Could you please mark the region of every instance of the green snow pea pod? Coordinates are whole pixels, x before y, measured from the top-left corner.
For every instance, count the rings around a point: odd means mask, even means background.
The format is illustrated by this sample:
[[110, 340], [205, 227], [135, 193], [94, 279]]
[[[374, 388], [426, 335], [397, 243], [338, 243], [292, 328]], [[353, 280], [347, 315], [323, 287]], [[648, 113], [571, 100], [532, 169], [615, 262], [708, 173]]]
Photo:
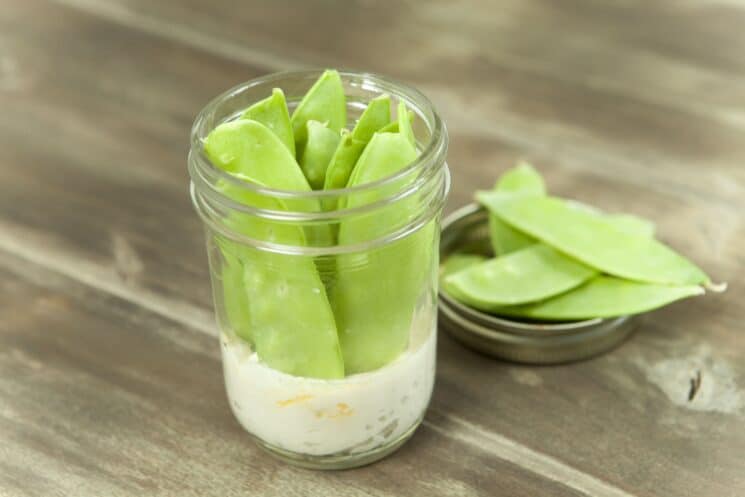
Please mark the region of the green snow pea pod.
[[521, 161], [518, 165], [502, 174], [496, 183], [494, 189], [496, 191], [508, 193], [526, 193], [536, 195], [545, 195], [547, 191], [544, 180], [538, 171], [529, 163]]
[[285, 190], [305, 191], [311, 189], [295, 159], [277, 136], [266, 126], [254, 120], [241, 119], [220, 124], [208, 135], [204, 144], [205, 153], [216, 166], [230, 173], [237, 173], [249, 180], [261, 184]]
[[658, 308], [680, 299], [703, 294], [704, 290], [700, 286], [694, 285], [673, 286], [660, 284], [638, 282], [602, 275], [592, 279], [577, 289], [544, 301], [525, 305], [505, 307], [493, 310], [492, 313], [508, 316], [541, 320], [564, 321], [614, 317], [645, 312]]
[[[525, 248], [539, 242], [533, 237], [513, 228], [491, 212], [489, 218], [489, 224], [490, 240], [495, 253], [503, 255]], [[584, 204], [573, 201], [567, 204], [573, 208], [583, 210], [596, 216], [615, 228], [621, 231], [650, 238], [654, 237], [655, 225], [651, 221], [629, 214], [604, 214], [600, 211]], [[492, 196], [492, 202], [505, 200], [511, 198], [514, 194], [506, 193], [499, 198]]]
[[[325, 289], [312, 259], [299, 256], [267, 252], [219, 237], [217, 241], [223, 256], [222, 278], [223, 302], [228, 323], [235, 333], [252, 345], [261, 360], [272, 368], [294, 375], [319, 378], [340, 378], [344, 376], [344, 367], [334, 319]], [[304, 231], [300, 227], [239, 215], [233, 215], [223, 221], [233, 230], [256, 239], [276, 243], [303, 246], [306, 239]], [[248, 205], [282, 211], [281, 202], [241, 191], [230, 191], [234, 186], [225, 186], [225, 194]]]
[[[252, 345], [262, 362], [277, 370], [298, 376], [321, 378], [340, 378], [344, 376], [344, 367], [333, 314], [324, 287], [312, 259], [299, 256], [266, 252], [225, 239], [217, 239], [226, 263], [222, 271], [225, 313], [231, 327], [236, 334]], [[249, 236], [278, 243], [302, 244], [304, 238], [303, 229], [287, 227], [277, 229], [271, 222], [258, 221], [248, 224], [243, 220], [235, 220], [233, 228]], [[265, 208], [276, 208], [280, 206], [264, 204]]]
[[239, 247], [227, 240], [216, 237], [216, 241], [222, 255], [222, 261], [220, 277], [224, 314], [217, 314], [228, 322], [220, 324], [230, 329], [238, 336], [246, 340], [253, 348], [254, 344], [251, 325], [246, 302], [247, 295], [243, 278], [244, 273], [243, 264], [239, 256], [240, 252]]
[[474, 308], [487, 311], [503, 306], [536, 302], [573, 289], [599, 273], [579, 262], [565, 256], [544, 244], [538, 243], [510, 254], [473, 265], [451, 275], [444, 279], [445, 290], [456, 299]]
[[334, 70], [326, 70], [308, 91], [296, 108], [291, 117], [291, 122], [293, 129], [297, 157], [301, 157], [307, 138], [307, 121], [313, 120], [325, 123], [329, 129], [339, 132], [346, 126], [346, 101], [341, 78], [338, 72]]
[[[353, 169], [364, 148], [366, 143], [354, 138], [352, 133], [346, 130], [342, 130], [340, 140], [336, 149], [330, 161], [326, 174], [324, 185], [324, 189], [328, 190], [333, 189], [344, 188], [347, 184]], [[334, 202], [333, 206], [329, 206], [326, 210], [332, 210], [336, 207]]]
[[[342, 129], [340, 140], [328, 167], [323, 188], [327, 190], [343, 188], [347, 185], [353, 169], [365, 146], [376, 132], [390, 121], [390, 96], [382, 95], [370, 101], [351, 133]], [[336, 209], [336, 204], [333, 200], [324, 206], [327, 211]]]
[[[546, 194], [546, 189], [544, 181], [540, 174], [528, 163], [522, 162], [515, 167], [505, 172], [496, 183], [494, 191], [506, 194], [519, 194], [541, 196]], [[534, 238], [514, 228], [507, 224], [494, 214], [490, 212], [489, 221], [490, 238], [494, 252], [498, 255], [503, 255], [520, 250], [536, 243]]]
[[255, 349], [260, 359], [275, 369], [298, 376], [318, 378], [344, 378], [344, 366], [334, 316], [323, 284], [312, 259], [294, 255], [282, 255], [263, 252], [252, 248], [243, 258], [246, 299], [251, 326], [254, 331]]
[[326, 125], [317, 121], [309, 120], [307, 123], [307, 141], [300, 160], [300, 166], [312, 189], [320, 189], [323, 187], [326, 175], [326, 170], [328, 166], [340, 140], [339, 133], [326, 127]]
[[[399, 120], [397, 119], [383, 126], [378, 132], [383, 133], [387, 132], [390, 133], [399, 133]], [[409, 110], [408, 109], [407, 113], [410, 123], [413, 122], [415, 115], [413, 111]]]
[[476, 195], [480, 202], [512, 226], [526, 233], [596, 269], [615, 276], [643, 282], [677, 285], [694, 285], [711, 283], [703, 271], [686, 259], [658, 241], [643, 235], [630, 233], [617, 229], [600, 216], [569, 206], [563, 199], [551, 197], [516, 197], [506, 200], [494, 197], [499, 193], [481, 192]]
[[381, 133], [398, 133], [399, 131], [399, 125], [398, 120], [396, 120], [389, 123], [383, 127], [378, 131]]
[[631, 214], [620, 213], [612, 214], [607, 214], [600, 210], [587, 204], [571, 199], [564, 199], [567, 206], [599, 217], [605, 220], [615, 228], [628, 233], [641, 235], [652, 238], [655, 232], [655, 227], [654, 223], [646, 219], [641, 218]]
[[357, 122], [352, 132], [353, 138], [362, 142], [367, 143], [371, 140], [374, 134], [389, 123], [391, 119], [390, 106], [390, 96], [386, 94], [377, 97], [371, 100]]
[[476, 254], [460, 253], [451, 254], [441, 265], [440, 270], [440, 275], [441, 281], [447, 277], [466, 268], [488, 260], [486, 256]]
[[507, 255], [513, 252], [529, 247], [537, 242], [536, 239], [513, 228], [495, 215], [490, 213], [488, 221], [489, 225], [490, 239], [494, 253], [500, 256]]
[[655, 226], [653, 222], [630, 214], [606, 214], [605, 218], [614, 228], [627, 233], [634, 234], [650, 238], [653, 238], [655, 234]]
[[[353, 187], [376, 181], [394, 174], [412, 162], [417, 156], [417, 152], [404, 135], [397, 133], [376, 133], [370, 142], [365, 148], [356, 165], [348, 186]], [[356, 218], [347, 223], [342, 223], [340, 230], [340, 237], [344, 233], [347, 238], [357, 240], [369, 239], [388, 232], [391, 220], [378, 214], [361, 218], [365, 221], [360, 223], [360, 218]], [[404, 186], [404, 182], [410, 181], [414, 178], [405, 178], [389, 185], [384, 189], [378, 189], [357, 194], [349, 198], [347, 207], [351, 208], [375, 202], [398, 191]], [[410, 208], [412, 199], [408, 201], [399, 202], [394, 206], [400, 219], [413, 214], [403, 207]]]
[[[402, 136], [415, 148], [415, 143], [413, 140], [413, 133], [411, 130], [411, 122], [413, 119], [414, 114], [410, 111], [406, 111], [405, 105], [402, 101], [399, 106], [395, 129], [397, 130], [395, 133], [387, 132], [385, 134], [396, 134], [397, 135]], [[360, 181], [357, 177], [359, 174], [359, 169], [355, 165], [349, 178], [347, 186], [359, 185], [368, 182], [374, 181], [374, 179]], [[344, 208], [347, 206], [345, 197], [339, 200], [339, 208]], [[401, 116], [408, 116], [408, 121]], [[388, 125], [383, 128], [392, 128], [392, 126]], [[382, 131], [377, 134], [384, 134], [384, 133]], [[381, 177], [375, 178], [380, 180]]]
[[416, 139], [412, 127], [412, 121], [406, 107], [406, 102], [400, 101], [398, 105], [397, 112], [398, 132], [404, 136], [409, 141], [412, 146], [416, 147]]
[[[218, 236], [216, 240], [224, 259], [221, 276], [225, 314], [231, 328], [254, 347], [260, 359], [271, 367], [293, 375], [323, 378], [340, 378], [345, 374], [334, 317], [324, 288], [312, 259], [264, 251]], [[205, 152], [214, 164], [240, 178], [263, 186], [304, 191], [311, 190], [296, 162], [287, 149], [270, 129], [255, 121], [240, 120], [221, 125], [210, 134], [205, 142]], [[296, 225], [263, 219], [240, 213], [233, 213], [223, 220], [230, 229], [255, 239], [280, 244], [299, 246], [307, 245], [306, 231]], [[271, 198], [242, 189], [226, 180], [217, 186], [227, 196], [246, 205], [273, 210], [287, 210], [286, 201]], [[319, 209], [317, 201], [303, 200], [316, 203], [307, 207]]]
[[[294, 158], [276, 135], [267, 127], [256, 121], [242, 119], [221, 124], [212, 131], [205, 140], [204, 147], [205, 152], [216, 166], [228, 172], [240, 175], [247, 180], [259, 185], [264, 185], [277, 189], [296, 191], [309, 191], [310, 187], [302, 171]], [[315, 246], [328, 246], [334, 243], [333, 234], [329, 226], [320, 225], [308, 229], [308, 242]], [[282, 200], [283, 208], [305, 212], [317, 212], [322, 208], [317, 198]]]
[[[504, 173], [496, 183], [494, 191], [507, 194], [546, 195], [546, 190], [544, 181], [540, 175], [532, 166], [524, 162]], [[491, 212], [489, 216], [490, 238], [495, 254], [502, 255], [527, 247], [537, 242], [535, 238], [512, 227]], [[591, 206], [575, 201], [567, 201], [568, 205], [574, 208], [580, 209], [604, 218], [617, 229], [631, 233], [653, 237], [655, 229], [654, 224], [647, 220], [628, 214], [606, 214]], [[509, 198], [506, 194], [504, 198]]]
[[281, 89], [275, 87], [271, 96], [252, 105], [242, 113], [241, 119], [247, 119], [259, 122], [272, 130], [287, 148], [294, 157], [295, 153], [295, 144], [291, 122], [284, 94]]
[[[418, 231], [397, 241], [365, 252], [340, 255], [337, 260], [338, 273], [332, 299], [347, 374], [374, 370], [394, 360], [407, 347], [413, 314], [417, 301], [433, 276], [429, 271], [435, 254], [432, 245], [435, 224], [430, 223]], [[417, 152], [405, 136], [391, 133], [377, 133], [366, 147], [355, 168], [354, 180], [350, 186], [355, 186], [387, 177], [408, 165], [416, 158]], [[398, 202], [387, 216], [377, 212], [371, 215], [346, 219], [340, 224], [339, 243], [345, 245], [371, 240], [390, 232], [392, 216], [399, 220], [410, 218], [416, 213], [416, 201], [408, 198]], [[347, 204], [351, 208], [379, 200], [400, 189], [402, 185], [392, 185], [389, 192], [374, 191], [350, 197]]]

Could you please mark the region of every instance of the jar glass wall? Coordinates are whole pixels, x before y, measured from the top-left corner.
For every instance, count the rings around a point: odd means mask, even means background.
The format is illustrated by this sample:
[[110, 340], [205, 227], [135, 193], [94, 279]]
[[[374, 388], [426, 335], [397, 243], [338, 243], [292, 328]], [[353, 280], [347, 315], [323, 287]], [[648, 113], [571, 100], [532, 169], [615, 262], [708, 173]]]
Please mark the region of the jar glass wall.
[[239, 180], [212, 165], [201, 150], [204, 139], [219, 124], [236, 118], [247, 107], [270, 94], [275, 87], [283, 88], [291, 112], [321, 73], [310, 71], [277, 74], [245, 83], [216, 98], [201, 112], [194, 123], [189, 161], [192, 199], [205, 224], [212, 283], [220, 336], [227, 393], [236, 418], [261, 446], [292, 463], [319, 468], [344, 468], [369, 463], [395, 450], [416, 430], [429, 402], [435, 374], [437, 269], [440, 214], [450, 181], [445, 159], [447, 137], [443, 124], [426, 98], [414, 89], [370, 74], [340, 73], [347, 97], [348, 122], [354, 123], [371, 99], [386, 93], [413, 111], [412, 125], [419, 150], [418, 159], [390, 177], [351, 188], [302, 192], [277, 190]]

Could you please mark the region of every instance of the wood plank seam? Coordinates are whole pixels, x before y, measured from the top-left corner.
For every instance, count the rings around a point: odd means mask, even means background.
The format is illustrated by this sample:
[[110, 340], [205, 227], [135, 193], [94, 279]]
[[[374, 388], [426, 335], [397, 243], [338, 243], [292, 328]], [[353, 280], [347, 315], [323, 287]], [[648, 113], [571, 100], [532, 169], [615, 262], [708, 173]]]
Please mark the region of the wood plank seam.
[[[39, 235], [0, 220], [0, 249], [16, 257], [47, 270], [64, 276], [96, 290], [122, 299], [190, 329], [212, 336], [218, 335], [212, 312], [177, 299], [165, 297], [149, 290], [127, 285], [115, 271], [81, 259], [48, 241], [42, 240]], [[488, 431], [451, 414], [436, 410], [437, 416], [446, 420], [447, 426], [443, 427], [427, 419], [424, 424], [439, 434], [486, 451], [540, 476], [560, 483], [593, 497], [634, 497], [627, 493], [565, 464], [550, 456], [536, 451], [504, 436]]]

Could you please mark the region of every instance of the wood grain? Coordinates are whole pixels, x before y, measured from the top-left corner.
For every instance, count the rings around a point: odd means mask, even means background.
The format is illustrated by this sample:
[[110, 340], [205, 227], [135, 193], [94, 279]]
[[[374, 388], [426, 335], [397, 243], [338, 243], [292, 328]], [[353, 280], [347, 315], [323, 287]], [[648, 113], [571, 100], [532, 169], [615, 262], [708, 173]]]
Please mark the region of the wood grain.
[[267, 456], [252, 443], [232, 417], [225, 398], [217, 340], [118, 299], [0, 252], [0, 368], [0, 431], [4, 443], [0, 451], [0, 489], [3, 495], [184, 495], [313, 495], [390, 496], [405, 488], [408, 495], [491, 495], [496, 488], [514, 495], [582, 495], [561, 484], [542, 478], [489, 452], [444, 435], [426, 426], [395, 457], [366, 468], [340, 473], [313, 472], [290, 467]]
[[[503, 2], [500, 9], [454, 8], [438, 1], [427, 8], [317, 2], [148, 2], [132, 0], [29, 1], [3, 3], [0, 30], [0, 235], [2, 277], [0, 433], [7, 446], [0, 449], [0, 489], [12, 495], [238, 494], [285, 495], [316, 493], [490, 495], [499, 491], [511, 495], [741, 495], [745, 490], [745, 377], [742, 304], [737, 291], [744, 283], [745, 151], [741, 135], [745, 110], [741, 22], [745, 9], [715, 3], [547, 1]], [[200, 223], [188, 202], [185, 159], [190, 119], [209, 98], [235, 83], [272, 70], [306, 64], [359, 67], [384, 72], [422, 87], [441, 109], [452, 134], [449, 160], [454, 176], [450, 207], [461, 205], [518, 158], [530, 158], [544, 173], [552, 190], [612, 210], [624, 210], [655, 219], [662, 237], [731, 285], [731, 292], [672, 306], [649, 316], [639, 334], [619, 349], [599, 359], [563, 367], [527, 368], [496, 362], [467, 351], [441, 334], [438, 377], [433, 407], [421, 432], [402, 452], [371, 468], [332, 476], [293, 470], [262, 456], [243, 437], [225, 405], [215, 352], [207, 271]], [[701, 391], [688, 403], [689, 381], [700, 370]], [[347, 20], [341, 30], [333, 29], [341, 15]]]
[[[705, 195], [724, 181], [736, 182], [732, 199], [742, 193], [742, 168], [737, 167], [745, 150], [740, 136], [744, 125], [745, 85], [743, 81], [743, 62], [738, 51], [745, 39], [737, 21], [745, 21], [744, 11], [731, 7], [674, 1], [660, 2], [653, 6], [641, 1], [602, 5], [590, 0], [540, 0], [501, 2], [497, 9], [488, 2], [475, 2], [469, 8], [453, 9], [449, 2], [429, 2], [426, 9], [414, 3], [376, 6], [366, 2], [325, 2], [257, 1], [248, 6], [225, 0], [207, 6], [198, 0], [150, 3], [145, 0], [59, 0], [67, 4], [134, 26], [144, 22], [165, 33], [210, 33], [218, 53], [243, 61], [256, 52], [273, 54], [272, 69], [330, 65], [382, 72], [420, 87], [432, 98], [452, 129], [480, 137], [496, 137], [527, 151], [546, 153], [572, 165], [640, 185], [693, 190]], [[718, 174], [698, 178], [697, 171], [717, 165]], [[199, 47], [211, 49], [201, 36]]]

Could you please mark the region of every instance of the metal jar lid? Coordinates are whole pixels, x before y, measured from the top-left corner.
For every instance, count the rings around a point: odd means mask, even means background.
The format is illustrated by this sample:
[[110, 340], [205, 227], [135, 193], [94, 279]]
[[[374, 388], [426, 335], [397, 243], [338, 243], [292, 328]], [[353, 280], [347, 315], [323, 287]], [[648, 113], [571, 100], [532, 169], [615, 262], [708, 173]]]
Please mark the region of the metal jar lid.
[[[468, 347], [500, 359], [532, 364], [554, 364], [585, 359], [606, 352], [623, 342], [634, 330], [638, 322], [638, 317], [634, 316], [556, 323], [525, 322], [501, 318], [472, 309], [451, 298], [441, 290], [438, 299], [441, 324], [452, 336]], [[474, 204], [469, 204], [448, 216], [443, 222], [440, 247], [440, 260], [445, 261], [449, 255], [458, 252], [485, 254], [492, 253], [489, 242], [488, 215], [486, 210]]]

